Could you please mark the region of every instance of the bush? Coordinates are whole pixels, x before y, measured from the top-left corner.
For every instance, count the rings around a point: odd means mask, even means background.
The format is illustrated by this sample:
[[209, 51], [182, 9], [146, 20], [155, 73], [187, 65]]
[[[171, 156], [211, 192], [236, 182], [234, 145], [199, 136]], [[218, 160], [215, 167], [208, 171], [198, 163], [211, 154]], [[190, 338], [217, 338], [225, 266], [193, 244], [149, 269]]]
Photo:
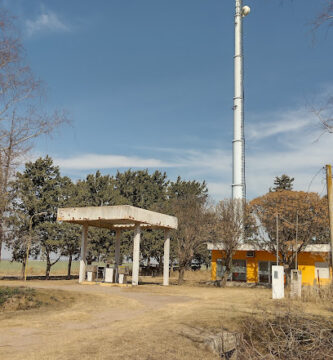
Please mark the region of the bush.
[[260, 317], [254, 316], [243, 322], [241, 339], [239, 344], [238, 359], [244, 360], [261, 359], [269, 360], [272, 359], [294, 360], [333, 359], [333, 321], [322, 317], [315, 317], [289, 311], [284, 314], [280, 314], [273, 316], [267, 313], [263, 313]]
[[[0, 287], [0, 311], [4, 310], [5, 307], [7, 307], [9, 303], [16, 304], [15, 306], [21, 308], [25, 308], [26, 304], [27, 303], [31, 303], [35, 300], [36, 290], [30, 288], [16, 287]], [[25, 306], [22, 305], [24, 304]]]

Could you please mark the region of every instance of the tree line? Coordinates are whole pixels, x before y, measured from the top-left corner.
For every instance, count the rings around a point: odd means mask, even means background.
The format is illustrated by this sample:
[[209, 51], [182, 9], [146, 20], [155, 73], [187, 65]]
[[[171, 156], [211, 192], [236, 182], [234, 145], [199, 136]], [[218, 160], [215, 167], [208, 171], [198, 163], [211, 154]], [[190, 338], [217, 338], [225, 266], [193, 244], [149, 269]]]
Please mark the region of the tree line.
[[[14, 180], [10, 182], [9, 203], [5, 219], [6, 228], [4, 240], [12, 255], [12, 260], [22, 262], [22, 273], [24, 272], [27, 250], [32, 258], [39, 257], [46, 260], [46, 278], [49, 278], [51, 267], [63, 256], [68, 257], [68, 276], [70, 276], [72, 261], [78, 259], [81, 239], [81, 226], [56, 222], [57, 207], [130, 205], [177, 216], [179, 223], [179, 229], [171, 233], [171, 261], [177, 263], [179, 268], [179, 285], [184, 281], [184, 273], [195, 259], [196, 263], [210, 265], [210, 254], [207, 248], [207, 242], [223, 245], [223, 264], [225, 268], [222, 284], [225, 284], [232, 269], [232, 259], [239, 245], [245, 242], [276, 253], [277, 239], [276, 219], [279, 221], [279, 255], [288, 275], [295, 264], [296, 255], [311, 243], [328, 243], [329, 233], [327, 210], [327, 198], [312, 192], [293, 191], [293, 179], [285, 175], [275, 178], [274, 187], [269, 189], [268, 193], [253, 200], [249, 203], [227, 199], [215, 204], [209, 199], [207, 186], [205, 182], [183, 180], [180, 176], [174, 181], [169, 180], [166, 174], [157, 170], [151, 173], [146, 170], [129, 170], [112, 175], [103, 175], [99, 172], [87, 175], [85, 179], [74, 182], [68, 177], [62, 176], [50, 157], [46, 156], [35, 161], [26, 163], [24, 171], [17, 173]], [[115, 232], [105, 229], [91, 228], [89, 232], [87, 258], [89, 262], [95, 261], [114, 262]], [[149, 265], [153, 259], [162, 270], [164, 235], [162, 230], [146, 230], [142, 232], [141, 251], [141, 263]], [[121, 236], [121, 256], [127, 261], [132, 259], [132, 231], [124, 231]]]
[[[200, 264], [209, 262], [209, 254], [204, 243], [205, 237], [198, 226], [203, 220], [198, 221], [199, 216], [207, 216], [204, 210], [208, 197], [208, 190], [205, 182], [186, 181], [179, 177], [174, 181], [170, 181], [165, 173], [158, 171], [151, 173], [145, 170], [117, 172], [115, 176], [103, 175], [98, 171], [94, 174], [87, 175], [85, 179], [74, 182], [68, 177], [60, 175], [59, 167], [54, 165], [50, 156], [26, 163], [24, 171], [16, 173], [15, 179], [10, 183], [10, 205], [7, 209], [6, 228], [4, 240], [12, 255], [12, 259], [22, 263], [22, 271], [24, 273], [27, 250], [32, 258], [39, 257], [46, 260], [46, 278], [49, 277], [51, 267], [63, 256], [68, 257], [68, 276], [70, 276], [72, 260], [78, 258], [81, 239], [81, 227], [76, 225], [56, 222], [57, 207], [97, 206], [130, 205], [180, 216], [179, 222], [188, 225], [186, 218], [190, 219], [193, 233], [187, 241], [178, 234], [173, 237], [178, 240], [171, 242], [171, 260], [178, 259], [182, 274], [195, 258]], [[115, 232], [106, 229], [90, 228], [89, 236], [87, 260], [112, 262], [114, 257]], [[141, 261], [147, 265], [154, 259], [159, 267], [163, 268], [163, 250], [164, 236], [161, 230], [147, 230], [142, 233], [141, 250]], [[123, 231], [121, 242], [121, 255], [126, 260], [132, 258], [132, 231]]]

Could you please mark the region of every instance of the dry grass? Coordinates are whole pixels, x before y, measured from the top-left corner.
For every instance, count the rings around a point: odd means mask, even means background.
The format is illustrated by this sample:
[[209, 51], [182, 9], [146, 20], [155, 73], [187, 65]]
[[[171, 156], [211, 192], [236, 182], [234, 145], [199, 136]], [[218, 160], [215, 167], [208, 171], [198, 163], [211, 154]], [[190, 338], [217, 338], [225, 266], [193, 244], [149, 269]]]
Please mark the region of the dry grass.
[[[211, 279], [211, 271], [209, 270], [199, 270], [193, 271], [189, 270], [185, 272], [184, 276], [185, 284], [197, 285], [201, 283], [210, 281]], [[172, 272], [170, 278], [173, 280], [177, 281], [178, 277], [178, 271]]]
[[[21, 276], [21, 263], [17, 262], [12, 262], [8, 260], [0, 260], [0, 276]], [[29, 260], [28, 264], [27, 273], [29, 275], [36, 275], [40, 276], [45, 275], [46, 265], [46, 261], [33, 260]], [[55, 276], [63, 275], [67, 275], [67, 261], [58, 261], [51, 269], [51, 275], [57, 275]], [[72, 275], [77, 275], [79, 270], [79, 261], [73, 261], [72, 266]]]
[[[306, 313], [311, 313], [312, 304], [286, 301], [271, 301], [271, 291], [267, 289], [221, 288], [199, 286], [173, 286], [165, 287], [153, 284], [136, 287], [120, 288], [93, 286], [78, 286], [75, 281], [30, 281], [28, 286], [43, 288], [43, 291], [61, 291], [73, 297], [73, 301], [67, 301], [65, 306], [53, 309], [48, 307], [41, 311], [33, 310], [18, 314], [0, 321], [0, 347], [0, 358], [9, 359], [77, 359], [111, 359], [115, 358], [145, 360], [176, 359], [186, 360], [199, 359], [218, 359], [218, 356], [199, 346], [188, 337], [182, 335], [200, 328], [211, 332], [219, 331], [223, 328], [229, 331], [239, 331], [244, 319], [255, 314], [260, 317], [262, 312], [258, 305], [272, 313], [281, 308], [287, 310], [294, 306], [301, 308]], [[327, 316], [331, 314], [319, 303], [316, 309]], [[14, 282], [1, 282], [5, 285], [14, 284]], [[15, 281], [16, 286], [23, 283]]]
[[[187, 270], [184, 275], [184, 284], [181, 286], [198, 286], [205, 285], [206, 283], [211, 281], [211, 270], [199, 270], [195, 271]], [[163, 280], [162, 276], [150, 277], [152, 276], [139, 276], [139, 280], [141, 284], [162, 284]], [[178, 281], [178, 270], [170, 273], [169, 283], [172, 285], [177, 285]]]
[[321, 286], [311, 286], [303, 287], [302, 290], [302, 301], [304, 302], [316, 304], [320, 304], [326, 308], [327, 309], [333, 312], [333, 284], [329, 284], [331, 285]]

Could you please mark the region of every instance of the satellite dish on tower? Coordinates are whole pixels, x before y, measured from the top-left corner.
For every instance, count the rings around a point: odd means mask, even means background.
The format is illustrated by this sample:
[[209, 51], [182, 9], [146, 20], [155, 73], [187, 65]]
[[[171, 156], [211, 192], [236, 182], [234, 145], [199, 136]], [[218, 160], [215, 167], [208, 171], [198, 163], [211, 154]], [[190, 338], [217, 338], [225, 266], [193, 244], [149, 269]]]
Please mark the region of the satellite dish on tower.
[[242, 11], [242, 17], [243, 17], [247, 16], [250, 12], [251, 10], [249, 6], [243, 6]]

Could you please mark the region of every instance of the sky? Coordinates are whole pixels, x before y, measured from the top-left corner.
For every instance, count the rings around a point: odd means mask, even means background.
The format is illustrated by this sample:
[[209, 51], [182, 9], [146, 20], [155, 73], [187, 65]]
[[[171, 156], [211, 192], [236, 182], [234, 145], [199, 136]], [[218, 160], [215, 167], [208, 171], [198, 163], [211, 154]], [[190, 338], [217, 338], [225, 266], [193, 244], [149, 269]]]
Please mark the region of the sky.
[[[50, 138], [40, 138], [31, 153], [31, 159], [49, 154], [60, 167], [62, 174], [77, 180], [99, 169], [105, 174], [111, 174], [131, 168], [166, 171], [169, 178], [174, 181], [178, 175], [187, 180], [206, 180], [211, 198], [218, 200], [231, 196], [232, 164], [233, 110], [234, 0], [43, 0], [3, 0], [2, 4], [16, 19], [29, 64], [35, 75], [43, 81], [47, 94], [45, 106], [51, 111], [55, 109], [66, 109], [72, 125], [62, 127]], [[247, 199], [265, 194], [273, 183], [275, 177], [284, 173], [295, 178], [294, 186], [295, 190], [314, 191], [325, 195], [324, 164], [333, 162], [333, 134], [322, 134], [319, 122], [312, 110], [322, 108], [333, 93], [333, 27], [330, 31], [325, 27], [314, 33], [310, 24], [325, 6], [325, 0], [249, 0], [243, 3], [251, 7], [251, 14], [244, 19], [244, 61], [246, 172]]]

